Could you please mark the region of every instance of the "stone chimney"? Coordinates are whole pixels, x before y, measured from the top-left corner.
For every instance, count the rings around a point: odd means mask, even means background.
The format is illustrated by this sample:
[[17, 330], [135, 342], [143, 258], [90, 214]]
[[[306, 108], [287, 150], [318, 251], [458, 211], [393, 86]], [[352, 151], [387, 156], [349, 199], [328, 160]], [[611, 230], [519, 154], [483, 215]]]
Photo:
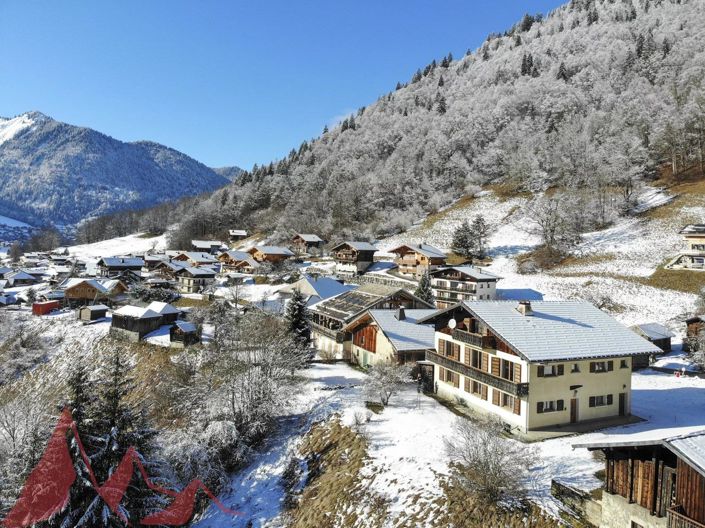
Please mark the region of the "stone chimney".
[[530, 301], [520, 301], [516, 308], [518, 312], [522, 314], [524, 316], [529, 316], [533, 315], [533, 313]]
[[397, 310], [396, 316], [397, 320], [402, 321], [406, 319], [405, 312], [405, 308], [402, 306], [400, 306]]

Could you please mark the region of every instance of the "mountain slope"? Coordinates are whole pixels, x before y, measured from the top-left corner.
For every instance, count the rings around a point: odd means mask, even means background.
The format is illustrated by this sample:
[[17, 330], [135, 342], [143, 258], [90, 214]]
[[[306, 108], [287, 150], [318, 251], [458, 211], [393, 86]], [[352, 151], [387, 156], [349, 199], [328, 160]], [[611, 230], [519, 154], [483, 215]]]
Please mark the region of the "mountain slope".
[[87, 217], [124, 209], [145, 207], [169, 200], [213, 190], [226, 184], [228, 180], [211, 169], [182, 153], [154, 142], [142, 141], [131, 143], [122, 142], [89, 128], [79, 127], [56, 121], [38, 112], [30, 112], [11, 119], [0, 119], [0, 213], [33, 224], [50, 221], [60, 223], [73, 224]]
[[587, 211], [583, 230], [598, 229], [633, 204], [633, 189], [667, 165], [676, 174], [701, 163], [705, 147], [705, 104], [703, 85], [705, 66], [705, 4], [699, 0], [574, 0], [545, 17], [526, 17], [503, 35], [491, 35], [479, 49], [456, 61], [448, 57], [422, 68], [406, 83], [310, 142], [305, 142], [285, 158], [249, 171], [203, 206], [202, 211], [221, 210], [231, 216], [228, 223], [285, 236], [289, 229], [342, 237], [356, 235], [376, 238], [404, 230], [420, 218], [459, 197], [489, 183], [500, 183], [513, 191], [538, 192], [552, 187], [569, 190], [577, 211]]

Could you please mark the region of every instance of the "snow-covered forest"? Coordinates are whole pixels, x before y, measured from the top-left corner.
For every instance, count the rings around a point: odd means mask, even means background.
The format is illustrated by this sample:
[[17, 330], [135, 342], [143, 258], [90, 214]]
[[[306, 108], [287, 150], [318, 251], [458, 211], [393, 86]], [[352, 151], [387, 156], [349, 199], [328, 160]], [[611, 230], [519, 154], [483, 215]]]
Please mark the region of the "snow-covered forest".
[[304, 142], [284, 159], [256, 167], [180, 216], [183, 237], [219, 233], [231, 225], [284, 236], [292, 230], [343, 238], [354, 235], [377, 238], [407, 229], [413, 222], [481, 186], [498, 183], [507, 192], [564, 190], [586, 215], [583, 230], [599, 227], [628, 210], [641, 182], [665, 173], [678, 177], [690, 170], [702, 171], [705, 145], [705, 98], [702, 85], [705, 68], [705, 44], [701, 36], [705, 10], [703, 2], [682, 0], [575, 0], [544, 17], [528, 15], [505, 33], [490, 35], [484, 44], [461, 58], [445, 57], [419, 69], [409, 80], [313, 140]]

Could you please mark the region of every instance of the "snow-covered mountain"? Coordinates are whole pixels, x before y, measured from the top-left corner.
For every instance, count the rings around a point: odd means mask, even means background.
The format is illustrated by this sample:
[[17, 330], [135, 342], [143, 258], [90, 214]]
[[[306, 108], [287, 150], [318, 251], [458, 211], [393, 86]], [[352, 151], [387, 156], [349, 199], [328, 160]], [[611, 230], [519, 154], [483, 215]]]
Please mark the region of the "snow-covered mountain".
[[228, 183], [230, 178], [220, 175], [210, 168], [180, 152], [154, 142], [142, 141], [128, 143], [120, 141], [89, 128], [75, 126], [57, 121], [39, 112], [30, 112], [11, 118], [0, 118], [0, 214], [36, 225], [48, 221], [71, 225], [87, 217], [124, 209], [145, 207], [162, 202], [214, 190]]

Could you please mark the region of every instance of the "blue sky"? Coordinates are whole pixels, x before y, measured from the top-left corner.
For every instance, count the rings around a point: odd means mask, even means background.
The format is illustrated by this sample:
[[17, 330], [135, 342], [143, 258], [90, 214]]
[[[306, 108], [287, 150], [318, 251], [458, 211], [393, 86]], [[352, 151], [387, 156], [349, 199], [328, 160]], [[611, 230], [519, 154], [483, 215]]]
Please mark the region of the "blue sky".
[[174, 0], [66, 1], [1, 0], [0, 9], [0, 115], [6, 117], [37, 109], [59, 120], [91, 127], [125, 141], [148, 139], [176, 148], [211, 166], [238, 165], [247, 168], [285, 155], [303, 140], [317, 136], [325, 126], [393, 89], [397, 81], [407, 81], [416, 69], [450, 52], [457, 57], [481, 44], [488, 33], [506, 30], [526, 12], [547, 12], [561, 4], [559, 0], [312, 0], [188, 1]]

